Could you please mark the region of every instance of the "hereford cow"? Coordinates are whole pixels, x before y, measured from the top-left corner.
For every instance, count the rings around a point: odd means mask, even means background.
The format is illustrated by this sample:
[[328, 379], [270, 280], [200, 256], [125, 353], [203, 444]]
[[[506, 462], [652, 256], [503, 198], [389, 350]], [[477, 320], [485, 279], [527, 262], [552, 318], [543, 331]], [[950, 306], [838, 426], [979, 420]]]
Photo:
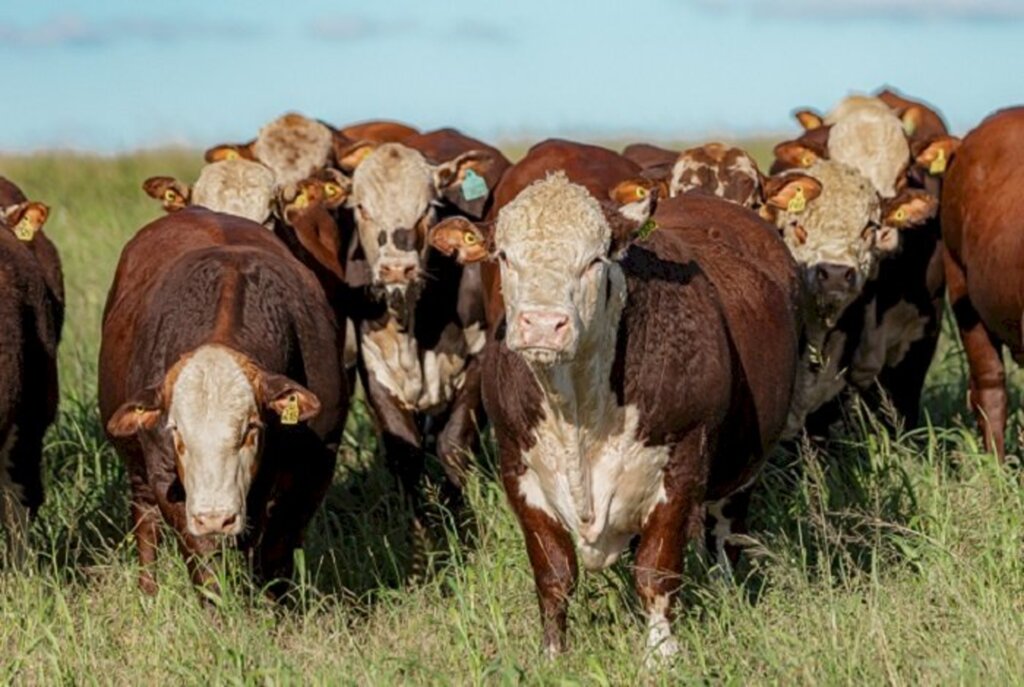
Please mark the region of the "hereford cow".
[[677, 153], [646, 144], [634, 144], [624, 149], [623, 156], [640, 165], [644, 177], [664, 183], [659, 189], [663, 197], [673, 197], [687, 193], [697, 193], [715, 196], [752, 209], [760, 208], [762, 176], [753, 158], [742, 149], [718, 143], [709, 143]]
[[637, 535], [635, 584], [647, 616], [648, 645], [657, 657], [678, 652], [670, 627], [672, 599], [679, 588], [686, 541], [700, 534], [705, 502], [711, 502], [712, 534], [728, 533], [726, 498], [748, 487], [785, 421], [797, 358], [797, 281], [794, 263], [774, 230], [751, 212], [713, 198], [685, 196], [662, 202], [653, 218], [648, 218], [653, 194], [622, 207], [607, 198], [638, 173], [638, 166], [608, 150], [558, 140], [538, 144], [506, 174], [496, 192], [497, 223], [481, 228], [460, 217], [441, 223], [432, 232], [432, 243], [467, 262], [491, 256], [500, 263], [504, 313], [484, 351], [484, 400], [499, 446], [502, 477], [508, 499], [522, 526], [539, 598], [545, 650], [550, 656], [564, 650], [567, 607], [577, 576], [577, 556], [587, 570], [599, 570], [613, 563]]
[[9, 551], [17, 564], [25, 560], [28, 523], [44, 499], [40, 472], [44, 434], [55, 418], [59, 399], [57, 357], [63, 317], [63, 281], [56, 249], [41, 230], [49, 211], [47, 206], [27, 199], [13, 183], [0, 176], [0, 521], [8, 533]]
[[946, 249], [944, 262], [950, 302], [961, 334], [969, 367], [970, 383], [969, 402], [977, 417], [986, 447], [1002, 459], [1005, 455], [1004, 437], [1007, 412], [1007, 399], [1002, 352], [1006, 346], [1019, 364], [1024, 361], [1024, 335], [1022, 331], [1024, 308], [1024, 274], [1021, 267], [1024, 256], [1024, 194], [1024, 107], [1013, 107], [990, 116], [965, 137], [945, 180], [941, 211], [942, 234]]
[[349, 200], [356, 230], [348, 261], [349, 286], [361, 290], [357, 327], [360, 352], [360, 373], [388, 465], [398, 478], [417, 515], [413, 526], [421, 533], [422, 505], [418, 495], [428, 450], [433, 442], [445, 476], [441, 495], [450, 506], [458, 508], [470, 452], [476, 447], [482, 415], [478, 354], [484, 343], [484, 313], [478, 266], [463, 267], [430, 248], [425, 239], [428, 230], [439, 218], [458, 211], [480, 219], [489, 209], [492, 191], [509, 163], [498, 150], [450, 128], [406, 138], [402, 143], [361, 142], [337, 156], [343, 169], [352, 173]]
[[141, 565], [140, 588], [150, 593], [156, 589], [149, 565], [155, 560], [161, 514], [177, 533], [194, 582], [204, 585], [212, 580], [202, 558], [218, 549], [220, 536], [232, 537], [252, 557], [255, 573], [262, 582], [289, 578], [294, 548], [301, 546], [303, 530], [325, 494], [334, 470], [336, 451], [347, 409], [348, 392], [340, 361], [342, 342], [332, 312], [317, 281], [270, 232], [251, 221], [194, 207], [172, 213], [144, 227], [125, 247], [105, 306], [99, 366], [99, 402], [106, 432], [127, 464], [132, 494], [132, 513]]
[[[836, 327], [841, 338], [833, 337], [830, 355], [839, 370], [849, 370], [824, 397], [831, 397], [849, 381], [876, 408], [879, 403], [878, 393], [881, 389], [891, 398], [893, 406], [909, 427], [917, 424], [921, 394], [940, 331], [942, 282], [937, 220], [938, 179], [944, 170], [935, 159], [945, 160], [955, 147], [955, 138], [944, 136], [910, 145], [899, 117], [881, 100], [855, 95], [842, 103], [821, 123], [796, 140], [777, 145], [775, 171], [813, 167], [824, 160], [843, 161], [871, 182], [886, 209], [882, 216], [884, 226], [913, 230], [890, 234], [890, 238], [900, 237], [884, 259], [877, 263], [856, 302], [851, 304]], [[832, 403], [811, 424], [819, 431], [838, 415], [839, 407]]]

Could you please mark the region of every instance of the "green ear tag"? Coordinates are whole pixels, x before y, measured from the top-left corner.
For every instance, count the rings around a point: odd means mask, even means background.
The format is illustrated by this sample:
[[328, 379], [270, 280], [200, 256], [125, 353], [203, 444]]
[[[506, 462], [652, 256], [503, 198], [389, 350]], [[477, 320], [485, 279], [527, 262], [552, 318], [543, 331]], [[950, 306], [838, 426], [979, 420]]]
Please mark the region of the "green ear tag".
[[648, 219], [636, 232], [637, 239], [642, 240], [646, 240], [658, 227], [657, 223], [652, 219]]
[[471, 169], [467, 169], [461, 184], [461, 188], [463, 196], [466, 201], [472, 201], [484, 197], [488, 194], [487, 184], [484, 178]]
[[297, 396], [293, 395], [288, 398], [288, 399], [286, 404], [280, 415], [282, 425], [296, 425], [299, 421], [300, 411]]

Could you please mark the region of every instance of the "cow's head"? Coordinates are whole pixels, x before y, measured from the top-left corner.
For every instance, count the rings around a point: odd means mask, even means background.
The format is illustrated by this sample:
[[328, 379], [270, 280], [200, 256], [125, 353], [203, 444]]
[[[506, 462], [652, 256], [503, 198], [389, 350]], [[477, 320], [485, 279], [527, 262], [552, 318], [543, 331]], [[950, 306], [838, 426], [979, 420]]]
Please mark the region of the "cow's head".
[[353, 146], [340, 157], [341, 168], [353, 171], [348, 206], [353, 210], [360, 243], [369, 266], [373, 285], [388, 292], [389, 300], [396, 295], [404, 296], [410, 285], [418, 284], [423, 275], [427, 231], [436, 222], [436, 207], [455, 186], [471, 196], [491, 193], [483, 181], [488, 167], [495, 162], [490, 151], [469, 151], [441, 164], [431, 164], [419, 151], [398, 143], [381, 144], [362, 142]]
[[828, 134], [828, 144], [829, 158], [854, 168], [870, 181], [882, 197], [889, 198], [894, 197], [906, 182], [906, 174], [910, 160], [910, 146], [901, 121], [884, 102], [876, 98], [864, 96], [852, 96], [843, 100], [829, 116], [826, 121], [832, 124]]
[[265, 225], [270, 219], [275, 194], [273, 173], [261, 164], [242, 159], [233, 159], [208, 164], [203, 167], [195, 184], [190, 186], [171, 177], [151, 177], [144, 182], [143, 189], [150, 196], [160, 201], [167, 212], [173, 212], [190, 205], [198, 205], [214, 211], [239, 216]]
[[20, 241], [30, 242], [42, 228], [49, 216], [49, 207], [42, 203], [33, 201], [26, 201], [7, 206], [0, 206], [0, 225], [13, 232]]
[[283, 222], [292, 229], [297, 240], [313, 257], [320, 264], [341, 280], [345, 277], [342, 260], [344, 250], [335, 212], [343, 206], [350, 192], [351, 180], [336, 170], [328, 168], [319, 172], [315, 175], [280, 190], [278, 215]]
[[670, 195], [674, 196], [694, 191], [711, 195], [751, 208], [758, 206], [761, 195], [761, 175], [756, 163], [744, 150], [717, 143], [712, 143], [684, 151], [674, 165], [669, 186]]
[[[638, 228], [642, 227], [653, 209], [656, 193], [645, 192], [627, 206], [619, 207], [609, 201], [600, 202], [584, 187], [570, 182], [563, 172], [555, 172], [527, 187], [500, 210], [496, 224], [484, 230], [462, 218], [447, 219], [431, 231], [431, 245], [466, 262], [492, 256], [499, 260], [506, 321], [506, 345], [533, 365], [544, 366], [569, 362], [601, 345], [602, 337], [614, 337], [617, 320], [625, 301], [625, 278], [617, 260]], [[611, 196], [630, 195], [613, 190]], [[629, 188], [640, 188], [631, 180]]]
[[137, 437], [145, 451], [173, 450], [178, 476], [185, 492], [186, 525], [189, 532], [196, 536], [217, 534], [238, 535], [245, 529], [246, 503], [249, 489], [258, 470], [268, 428], [283, 425], [297, 425], [314, 417], [320, 412], [320, 402], [312, 392], [285, 376], [266, 372], [244, 355], [222, 346], [206, 345], [184, 356], [155, 387], [143, 391], [119, 408], [107, 422], [107, 430], [112, 437]]
[[850, 167], [831, 161], [822, 161], [803, 171], [791, 171], [769, 178], [765, 185], [766, 217], [774, 220], [791, 252], [803, 269], [810, 316], [827, 327], [833, 326], [847, 306], [858, 296], [869, 278], [876, 272], [878, 259], [899, 247], [899, 230], [919, 225], [935, 214], [937, 204], [933, 196], [923, 192], [906, 189], [892, 199], [882, 199], [870, 181]]

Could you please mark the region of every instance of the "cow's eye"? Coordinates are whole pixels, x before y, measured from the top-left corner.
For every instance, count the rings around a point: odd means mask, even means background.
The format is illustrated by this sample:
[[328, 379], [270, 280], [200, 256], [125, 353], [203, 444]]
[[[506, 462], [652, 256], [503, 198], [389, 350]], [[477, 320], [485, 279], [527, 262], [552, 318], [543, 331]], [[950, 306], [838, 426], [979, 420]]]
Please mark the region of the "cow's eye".
[[502, 250], [498, 252], [497, 256], [499, 260], [502, 264], [507, 264], [508, 260], [506, 252]]
[[878, 221], [874, 220], [869, 220], [867, 224], [867, 229], [874, 230], [880, 229], [881, 225]]
[[249, 422], [246, 427], [242, 435], [241, 446], [250, 447], [255, 446], [261, 428], [259, 423], [253, 422]]

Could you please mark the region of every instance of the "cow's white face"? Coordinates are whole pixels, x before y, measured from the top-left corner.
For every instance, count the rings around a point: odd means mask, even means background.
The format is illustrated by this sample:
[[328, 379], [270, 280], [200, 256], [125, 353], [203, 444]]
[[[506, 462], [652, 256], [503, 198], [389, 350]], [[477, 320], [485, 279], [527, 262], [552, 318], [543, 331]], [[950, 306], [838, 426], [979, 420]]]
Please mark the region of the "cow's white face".
[[332, 149], [333, 136], [329, 128], [321, 123], [296, 113], [288, 113], [264, 125], [252, 145], [252, 155], [272, 171], [276, 186], [283, 187], [297, 183], [317, 173], [328, 165]]
[[236, 357], [220, 346], [204, 346], [193, 353], [182, 365], [173, 384], [166, 422], [173, 436], [178, 472], [186, 494], [185, 510], [188, 531], [195, 536], [213, 534], [238, 535], [245, 527], [247, 493], [258, 466], [263, 432], [254, 384]]
[[495, 235], [495, 248], [500, 264], [507, 325], [506, 345], [532, 363], [546, 365], [574, 360], [580, 350], [606, 322], [608, 297], [622, 299], [624, 295], [624, 277], [620, 267], [608, 259], [612, 231], [599, 203], [585, 188], [570, 182], [560, 171], [532, 184], [499, 212]]
[[435, 220], [434, 203], [438, 197], [434, 169], [420, 153], [401, 144], [384, 144], [375, 149], [360, 162], [353, 175], [351, 194], [347, 203], [354, 209], [359, 239], [369, 264], [374, 284], [392, 291], [404, 291], [421, 276], [421, 256], [425, 232]]
[[191, 190], [191, 204], [202, 206], [214, 211], [241, 217], [263, 224], [270, 219], [274, 194], [274, 175], [268, 168], [258, 163], [240, 159], [232, 159], [205, 165]]
[[780, 210], [775, 219], [791, 252], [803, 269], [808, 294], [811, 299], [813, 313], [831, 327], [845, 309], [859, 294], [874, 271], [881, 252], [890, 248], [879, 241], [880, 223], [880, 200], [871, 183], [852, 168], [830, 161], [821, 161], [803, 172], [821, 182], [821, 192], [800, 211]]
[[884, 198], [894, 197], [902, 185], [910, 159], [910, 150], [902, 121], [880, 99], [861, 96], [855, 96], [845, 100], [826, 118], [826, 122], [832, 125], [828, 138], [829, 159], [851, 166], [872, 182], [877, 192]]

